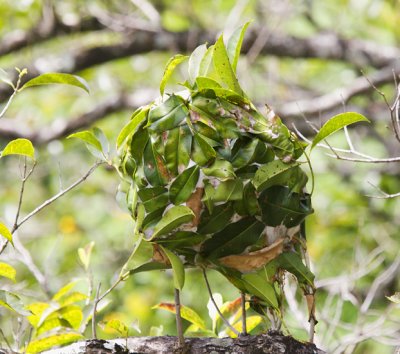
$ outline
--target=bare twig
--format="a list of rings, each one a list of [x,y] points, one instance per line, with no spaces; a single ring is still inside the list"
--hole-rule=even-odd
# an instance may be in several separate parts
[[[246,309],[246,294],[242,292],[241,293],[241,302],[242,320],[242,335],[247,335],[247,326]]]
[[[70,191],[83,182],[96,170],[98,166],[99,166],[105,163],[103,161],[99,161],[94,164],[84,175],[65,189],[61,191],[49,199],[44,202],[27,215],[20,221],[15,225],[14,231],[16,231],[18,228],[32,217],[64,195]]]
[[[183,329],[181,313],[180,293],[179,289],[174,288],[174,293],[175,310],[176,318],[176,325],[177,329],[178,343],[179,347],[184,347],[185,343],[185,342],[183,334]]]

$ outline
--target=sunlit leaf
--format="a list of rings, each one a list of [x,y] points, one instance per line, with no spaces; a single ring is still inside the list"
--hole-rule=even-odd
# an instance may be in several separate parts
[[[173,270],[174,287],[179,290],[182,290],[183,287],[185,282],[185,273],[183,264],[181,259],[173,252],[162,246],[160,246],[161,248],[168,258]]]
[[[15,282],[16,272],[15,268],[10,265],[6,263],[0,262],[0,277],[5,277]]]
[[[149,108],[147,107],[142,107],[133,113],[133,114],[130,121],[123,128],[118,135],[116,143],[117,149],[119,149],[129,136],[134,133],[136,129],[139,125],[146,117],[149,110]]]
[[[199,314],[194,310],[184,305],[181,305],[181,314],[182,318],[188,321],[199,328],[204,330],[206,329],[205,324],[203,320]],[[174,314],[176,313],[176,309],[174,304],[170,303],[160,303],[153,307],[153,309],[162,309],[170,312]]]
[[[78,249],[78,255],[81,262],[85,269],[86,270],[90,269],[89,268],[91,257],[92,251],[95,244],[94,240],[84,247]]]
[[[11,232],[9,230],[4,224],[0,222],[0,235],[7,239],[10,243],[13,243],[12,236]]]
[[[211,45],[207,50],[202,59],[199,66],[198,76],[207,76],[210,65],[211,64],[214,50],[214,45]]]
[[[157,262],[152,262],[154,261],[146,263],[145,263],[141,265],[136,268],[129,270],[129,272],[131,275],[133,274],[150,271],[157,270],[161,270],[170,269],[171,267],[172,266],[163,263]]]
[[[128,337],[129,335],[129,330],[125,323],[117,319],[110,319],[112,320],[103,321],[98,324],[103,330],[107,331],[112,330],[117,331],[120,335],[124,337]]]
[[[187,201],[192,194],[197,184],[200,174],[200,170],[198,166],[193,166],[182,172],[171,184],[169,194],[171,202],[177,205],[181,204]]]
[[[9,142],[4,149],[1,154],[1,158],[2,157],[9,155],[21,155],[29,157],[33,159],[34,160],[35,159],[34,154],[35,153],[34,148],[30,140],[22,138],[18,138]]]
[[[232,201],[241,199],[243,194],[243,182],[239,179],[232,179],[221,182],[215,190],[214,194],[212,196],[213,201],[220,202]]]
[[[335,116],[329,119],[322,127],[318,133],[314,138],[311,145],[311,150],[320,142],[335,132],[351,124],[362,121],[370,122],[366,117],[358,113],[354,112],[345,112],[347,113],[342,113]]]
[[[254,329],[261,323],[263,322],[262,316],[254,315],[252,316],[248,316],[246,319],[246,329],[249,334],[253,329]],[[241,333],[243,329],[243,327],[242,329],[243,324],[242,320],[239,321],[233,324],[234,328]],[[236,338],[238,336],[228,328],[227,330],[227,334],[232,338]]]
[[[44,338],[33,340],[30,342],[26,349],[26,353],[31,354],[39,353],[49,349],[56,346],[60,346],[75,342],[84,338],[81,334],[75,333],[65,333],[63,334],[57,334],[49,336]]]
[[[165,87],[177,65],[188,59],[188,56],[180,55],[182,54],[178,54],[169,59],[164,71],[163,77],[160,84],[160,89],[161,97],[164,93]]]
[[[93,132],[86,130],[88,131],[83,131],[75,133],[72,134],[67,137],[67,139],[72,138],[77,138],[94,147],[97,151],[102,152],[102,147],[101,143],[98,138],[97,138]]]
[[[236,69],[240,53],[241,48],[245,33],[250,23],[249,21],[242,26],[236,29],[228,40],[227,49],[228,56],[232,66],[233,71],[236,72]]]
[[[63,298],[60,302],[60,306],[66,306],[82,301],[89,299],[87,295],[77,291],[74,291],[67,295],[63,297]]]
[[[196,79],[199,75],[200,66],[205,54],[206,54],[207,50],[207,48],[206,44],[202,44],[197,47],[192,53],[189,59],[188,68],[189,78],[190,82],[192,85],[195,83]]]
[[[196,78],[196,81],[197,87],[199,91],[203,90],[210,89],[222,88],[220,84],[216,81],[213,79],[206,77],[204,77],[200,76]]]
[[[20,91],[29,87],[36,86],[52,84],[59,84],[70,85],[78,87],[84,90],[89,93],[89,87],[86,81],[82,78],[78,76],[64,73],[46,73],[32,79],[28,81],[21,87]]]
[[[387,299],[397,304],[400,304],[400,292],[398,292],[394,293],[394,294],[390,296],[386,296]]]
[[[64,286],[53,296],[52,300],[57,301],[58,301],[64,297],[67,294],[75,287],[77,282],[76,281],[72,281]]]
[[[273,307],[277,309],[279,305],[278,306],[278,301],[276,297],[275,291],[271,284],[267,283],[265,278],[255,273],[248,273],[250,274],[245,274],[241,277],[244,281],[249,293],[256,296],[270,304]]]
[[[220,78],[228,87],[230,89],[240,95],[243,95],[243,92],[236,77],[229,60],[225,45],[223,40],[223,36],[221,35],[216,42],[214,47],[213,58],[214,66]]]
[[[183,206],[179,205],[180,206],[175,206],[168,210],[162,218],[157,224],[154,229],[152,237],[153,238],[157,237],[161,235],[166,234],[183,224],[189,222],[193,219],[194,215],[193,211],[189,208],[187,206]]]

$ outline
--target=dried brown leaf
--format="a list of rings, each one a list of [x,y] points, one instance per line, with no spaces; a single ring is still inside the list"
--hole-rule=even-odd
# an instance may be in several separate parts
[[[243,273],[252,271],[256,270],[260,268],[280,255],[283,251],[284,241],[283,239],[279,239],[271,245],[256,251],[245,254],[235,255],[226,256],[219,259],[220,263],[228,267],[238,270]]]
[[[195,192],[191,195],[189,199],[187,200],[186,205],[188,207],[194,212],[195,216],[192,222],[192,226],[197,226],[200,222],[200,215],[203,207],[201,199],[202,199],[204,188],[196,188]]]

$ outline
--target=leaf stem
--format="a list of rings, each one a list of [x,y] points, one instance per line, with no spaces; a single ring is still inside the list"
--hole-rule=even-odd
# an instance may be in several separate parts
[[[205,268],[202,269],[204,279],[205,279],[207,289],[209,293],[210,298],[217,312],[223,321],[230,330],[238,336],[240,336],[240,332],[235,329],[223,315],[220,310],[214,299],[211,289],[206,272]]]

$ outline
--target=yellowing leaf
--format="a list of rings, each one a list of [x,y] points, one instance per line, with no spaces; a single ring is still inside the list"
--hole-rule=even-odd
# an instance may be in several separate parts
[[[53,296],[52,300],[57,301],[58,301],[62,298],[74,288],[76,284],[76,281],[72,281],[63,287]]]
[[[9,155],[21,155],[29,157],[33,159],[34,161],[34,148],[30,140],[22,138],[18,138],[9,142],[4,149],[1,154],[1,158],[2,157]]]
[[[250,332],[259,325],[262,321],[262,317],[257,315],[253,316],[250,316],[246,318],[246,328],[248,332]],[[243,324],[241,320],[240,320],[233,325],[234,328],[240,332],[242,332],[242,326]],[[234,333],[228,328],[227,330],[227,334],[232,338],[236,338],[238,336]]]
[[[0,262],[0,276],[10,279],[15,282],[16,272],[15,268],[14,268],[10,265],[6,263]]]
[[[189,57],[179,54],[177,54],[169,60],[166,66],[163,77],[160,84],[160,89],[161,97],[164,93],[165,87],[173,72],[177,65],[181,63],[187,59]]]
[[[82,78],[78,76],[64,73],[46,73],[32,79],[27,82],[21,87],[20,91],[26,88],[34,86],[38,86],[52,84],[59,84],[70,85],[78,87],[84,90],[89,94],[89,87],[86,81]]]
[[[192,309],[184,305],[181,305],[181,314],[182,318],[190,322],[201,329],[206,329],[205,324],[202,318]],[[175,305],[171,303],[161,303],[153,307],[153,309],[162,309],[170,312],[175,314],[176,312]]]
[[[91,254],[95,243],[96,242],[92,241],[83,248],[79,248],[78,251],[78,255],[81,262],[85,269],[86,270],[88,270],[90,263]]]
[[[400,292],[397,292],[391,296],[386,296],[387,299],[397,304],[400,304]]]
[[[0,235],[7,239],[9,242],[13,243],[12,236],[11,232],[9,230],[4,224],[0,222]]]
[[[117,331],[120,335],[124,337],[128,337],[129,333],[129,330],[127,326],[121,321],[117,319],[110,319],[112,320],[104,321],[100,322],[99,325],[103,330],[107,331],[112,330]]]
[[[75,342],[84,338],[81,334],[75,333],[66,333],[60,334],[53,335],[43,338],[34,340],[30,342],[26,349],[26,354],[33,354],[42,352],[56,346],[60,346]]]

